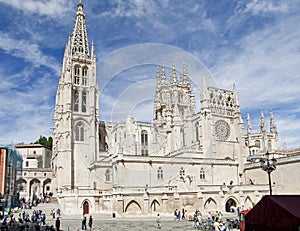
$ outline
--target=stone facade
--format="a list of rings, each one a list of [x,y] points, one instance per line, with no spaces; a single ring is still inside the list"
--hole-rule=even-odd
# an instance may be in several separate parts
[[[247,135],[245,131],[235,84],[231,90],[220,89],[208,86],[203,77],[200,101],[201,105],[201,112],[196,112],[194,93],[191,88],[188,71],[185,65],[180,72],[173,64],[169,79],[163,65],[157,70],[156,81],[156,89],[153,114],[153,123],[136,122],[133,117],[128,117],[124,123],[98,122],[98,87],[96,79],[96,57],[93,46],[89,50],[83,6],[79,1],[73,32],[69,39],[65,49],[61,74],[57,91],[54,118],[52,167],[55,178],[52,183],[56,195],[63,210],[68,213],[115,213],[119,215],[150,215],[155,213],[172,214],[174,210],[184,208],[191,212],[198,208],[204,212],[218,210],[224,213],[229,211],[231,206],[241,206],[250,207],[269,191],[262,170],[255,172],[255,163],[246,164],[249,155],[259,155],[267,152],[274,153],[279,151],[278,135],[272,111],[270,118],[270,131],[267,131],[262,110],[261,116],[261,130],[257,133],[253,133],[249,113],[247,120]],[[259,178],[254,185],[252,178]]]
[[[21,188],[19,197],[22,198],[31,199],[35,196],[40,196],[52,192],[51,184],[52,178],[52,170],[51,165],[52,151],[42,145],[38,144],[19,144],[15,145],[16,149],[20,152],[23,158],[23,169],[22,173],[21,182],[22,187]]]

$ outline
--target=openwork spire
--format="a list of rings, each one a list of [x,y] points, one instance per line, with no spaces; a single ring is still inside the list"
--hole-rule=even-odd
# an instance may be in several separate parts
[[[87,34],[86,27],[85,16],[83,8],[83,5],[81,1],[79,1],[77,10],[76,15],[75,23],[71,37],[72,45],[72,54],[83,55],[89,55],[89,50]]]

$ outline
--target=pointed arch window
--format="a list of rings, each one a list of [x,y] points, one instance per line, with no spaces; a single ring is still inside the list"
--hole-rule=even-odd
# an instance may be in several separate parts
[[[143,130],[141,133],[141,155],[144,156],[148,156],[148,134],[146,130]]]
[[[203,168],[201,168],[200,171],[200,178],[201,180],[205,180],[205,172]]]
[[[105,178],[107,182],[111,181],[111,170],[109,169],[107,169],[105,173]]]
[[[162,178],[163,180],[163,170],[160,166],[157,171],[157,179],[161,180]]]
[[[82,109],[81,107],[82,111],[82,112],[86,112],[87,110],[87,104],[86,106],[87,100],[87,95],[86,91],[83,91],[82,94]]]
[[[73,110],[77,112],[79,111],[79,93],[76,89],[74,92],[74,97],[73,101],[74,99]]]
[[[81,84],[80,83],[80,67],[79,66],[75,66],[74,69],[74,83],[77,85]]]
[[[75,131],[75,140],[78,141],[84,141],[84,125],[82,123],[78,123],[76,126]]]
[[[85,67],[82,69],[82,85],[85,86],[87,85],[87,81],[88,69],[89,68]]]

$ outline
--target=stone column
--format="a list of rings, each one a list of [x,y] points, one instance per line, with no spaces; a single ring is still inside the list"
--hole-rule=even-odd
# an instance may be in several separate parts
[[[149,212],[149,197],[148,193],[144,193],[143,197],[144,201],[144,208],[143,212],[144,214],[148,214]]]
[[[124,212],[124,198],[122,194],[118,194],[120,195],[117,195],[117,207],[116,205],[117,213],[119,214],[123,214]]]
[[[167,207],[168,203],[168,197],[166,193],[164,193],[162,197],[162,212],[164,213],[168,213],[169,212],[168,209],[168,205]]]

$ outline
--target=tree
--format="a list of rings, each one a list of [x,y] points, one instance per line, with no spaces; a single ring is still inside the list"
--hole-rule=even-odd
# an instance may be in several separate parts
[[[36,144],[40,144],[46,147],[47,148],[51,149],[52,151],[52,138],[51,136],[47,138],[46,137],[41,135],[39,139],[35,142],[33,143]]]

